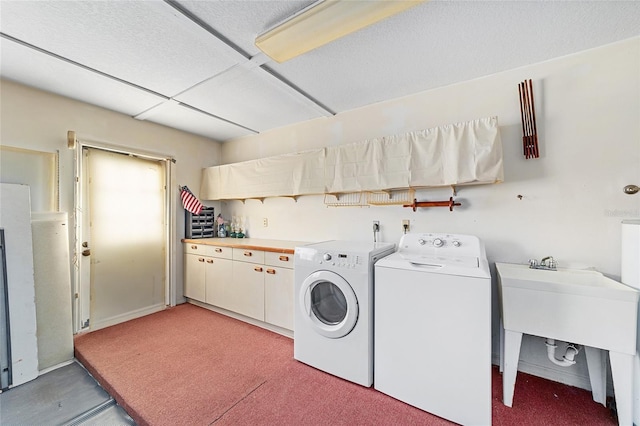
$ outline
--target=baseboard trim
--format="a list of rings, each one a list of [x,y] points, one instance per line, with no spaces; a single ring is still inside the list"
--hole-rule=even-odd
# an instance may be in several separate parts
[[[293,339],[293,331],[286,329],[252,318],[227,310],[206,303],[191,299],[187,299],[187,303],[189,303],[241,321],[266,329],[270,331],[284,336]]]
[[[95,323],[96,324],[90,324],[90,331],[94,331],[114,325],[134,319],[162,311],[166,308],[165,303],[159,304],[143,308],[123,314],[106,319]]]

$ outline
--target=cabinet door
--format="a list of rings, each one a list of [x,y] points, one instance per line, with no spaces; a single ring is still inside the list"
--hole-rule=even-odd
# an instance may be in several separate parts
[[[232,280],[232,267],[233,263],[231,259],[211,258],[206,258],[206,265],[205,281],[206,293],[206,303],[226,309],[231,309],[231,291],[233,283]]]
[[[205,300],[205,257],[201,255],[191,254],[184,254],[184,296],[193,299],[204,302]]]
[[[293,330],[294,314],[294,271],[290,269],[278,267],[266,266],[264,282],[265,284],[265,322],[270,323],[289,330]]]
[[[233,266],[233,283],[231,287],[232,297],[230,309],[241,314],[263,321],[264,321],[264,272],[265,266],[261,264],[234,261]]]

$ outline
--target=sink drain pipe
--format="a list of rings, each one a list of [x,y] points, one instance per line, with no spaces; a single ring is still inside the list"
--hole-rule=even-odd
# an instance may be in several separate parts
[[[545,344],[547,347],[547,352],[549,360],[555,364],[564,367],[573,366],[576,362],[575,357],[580,350],[579,346],[569,342],[567,348],[562,360],[560,360],[555,357],[555,353],[557,346],[554,339],[546,338],[545,340]]]

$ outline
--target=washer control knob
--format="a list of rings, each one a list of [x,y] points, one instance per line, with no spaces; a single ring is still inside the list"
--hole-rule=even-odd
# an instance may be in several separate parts
[[[461,246],[461,242],[457,240],[456,240],[452,243],[455,247],[459,247]]]
[[[332,257],[329,253],[325,253],[323,256],[323,258],[325,261],[329,261],[333,258]]]
[[[438,247],[442,247],[444,245],[444,241],[443,240],[439,238],[435,238],[433,241],[433,246]]]
[[[418,242],[420,245],[423,245],[427,242],[423,239],[419,239]]]

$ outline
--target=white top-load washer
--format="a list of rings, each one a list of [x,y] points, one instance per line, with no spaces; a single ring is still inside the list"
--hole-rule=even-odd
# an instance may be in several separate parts
[[[411,233],[403,235],[397,252],[380,260],[375,266],[375,310],[374,387],[382,392],[416,407],[460,424],[491,425],[491,277],[483,243],[476,237],[468,235],[421,233]]]
[[[294,259],[295,302],[294,321],[294,358],[318,369],[367,387],[372,386],[373,368],[373,281],[374,265],[377,260],[394,252],[396,244],[341,241],[329,241],[296,247]]]

